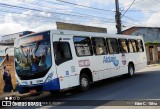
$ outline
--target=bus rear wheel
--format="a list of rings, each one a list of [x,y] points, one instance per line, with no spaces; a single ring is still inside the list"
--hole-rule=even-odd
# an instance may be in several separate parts
[[[80,77],[80,89],[83,91],[87,91],[90,87],[90,82],[89,78],[87,74],[82,74]]]
[[[127,76],[129,77],[133,77],[135,73],[134,66],[131,64],[129,64],[128,69],[128,75]]]

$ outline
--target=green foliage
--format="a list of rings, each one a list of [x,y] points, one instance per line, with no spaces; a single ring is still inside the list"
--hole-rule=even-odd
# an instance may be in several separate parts
[[[145,45],[160,45],[160,42],[145,42]]]

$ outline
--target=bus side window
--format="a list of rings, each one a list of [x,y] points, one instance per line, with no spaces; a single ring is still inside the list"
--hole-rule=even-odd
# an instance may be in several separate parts
[[[137,44],[138,52],[144,52],[143,44],[142,40],[137,40]]]
[[[55,42],[53,43],[54,51],[55,61],[56,65],[59,65],[64,62],[71,60],[72,58],[70,47],[69,43],[67,42]]]
[[[132,46],[132,41],[130,40],[128,40],[129,52],[133,53],[134,51],[133,44]]]
[[[128,53],[128,44],[126,39],[118,39],[120,49],[121,53]]]
[[[133,52],[137,52],[138,51],[137,48],[136,43],[137,45],[136,40],[132,40],[134,39],[130,40],[133,47]]]
[[[108,49],[109,47],[109,53],[112,54],[118,54],[119,52],[118,44],[117,39],[113,38],[109,38],[108,40],[107,38]]]
[[[92,41],[93,48],[95,55],[106,55],[107,54],[107,50],[105,40],[104,38],[99,38],[101,37],[97,38],[94,38],[93,36]]]
[[[91,43],[91,41],[89,37],[78,36],[74,36],[73,39],[76,52],[77,56],[92,56],[93,54]]]

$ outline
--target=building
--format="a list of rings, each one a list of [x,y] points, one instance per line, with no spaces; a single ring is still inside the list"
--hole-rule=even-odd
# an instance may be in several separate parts
[[[14,44],[14,40],[19,37],[29,34],[34,33],[31,31],[22,31],[24,32],[13,33],[15,34],[10,34],[2,36],[0,37],[2,38],[0,42],[0,45],[10,45],[8,44],[13,45]]]
[[[131,28],[124,30],[122,33],[126,35],[132,35],[139,36],[137,35],[143,36],[146,48],[147,58],[148,65],[150,63],[155,63],[160,62],[160,28],[154,27],[131,27]]]

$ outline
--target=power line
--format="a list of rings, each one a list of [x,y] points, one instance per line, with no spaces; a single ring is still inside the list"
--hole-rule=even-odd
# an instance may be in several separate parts
[[[43,10],[36,9],[30,8],[19,6],[12,5],[1,3],[0,4],[0,5],[5,6],[15,7],[18,8],[30,10],[34,11],[43,12]],[[80,15],[68,14],[64,13],[52,12],[48,11],[48,13],[58,14],[65,15],[79,16]]]
[[[136,2],[135,2],[132,4],[137,4],[145,0],[141,0]],[[122,7],[119,8],[121,9],[129,6],[131,5],[126,5]]]
[[[108,11],[113,12],[115,11],[109,10],[98,8],[87,6],[74,3],[61,0],[55,0],[57,1],[69,4],[78,6],[92,9],[103,11]],[[47,0],[45,0],[45,1],[46,1]]]
[[[121,18],[124,16],[129,9],[133,4],[135,1],[136,0],[133,0],[133,1],[129,6],[126,11],[122,14]]]
[[[132,18],[129,17],[124,15],[124,17],[133,21],[140,24],[141,25],[145,25],[145,24],[138,22]]]
[[[79,16],[79,17],[86,17],[86,16],[88,17],[88,16],[90,16],[90,17],[96,17],[96,18],[105,19],[105,20],[101,20],[101,21],[109,21],[114,19],[107,19],[108,18],[98,17],[98,16],[94,16],[94,15],[82,14],[82,13],[76,13],[76,14],[58,13],[58,12],[50,12],[50,11],[45,11],[49,13],[52,13],[52,14],[69,15],[69,16]],[[9,5],[9,4],[0,3],[0,5],[2,5],[2,6],[9,6],[9,7],[20,8],[21,9],[33,10],[34,11],[42,12],[43,10],[38,10],[38,9],[36,9],[35,8],[33,9],[33,8],[26,8],[27,7],[15,6],[15,5]],[[79,14],[79,15],[76,15]],[[85,16],[84,16],[85,15]]]
[[[142,11],[146,13],[159,13],[160,11],[160,10],[128,10],[128,12],[142,12]]]
[[[73,13],[82,15],[95,17],[98,18],[109,20],[113,20],[115,19],[110,19],[103,17],[101,17],[93,15],[87,14],[76,12],[71,12]],[[44,0],[43,1],[55,4],[56,4],[58,3],[56,3]],[[64,5],[62,4],[58,4],[59,5]],[[48,8],[47,6],[46,8]],[[34,3],[34,5],[35,5],[35,4]],[[43,5],[43,7],[44,7],[44,6]]]
[[[56,20],[54,16],[54,19],[53,17],[49,17],[37,15],[32,16],[34,17],[38,17],[43,18],[51,19],[54,20],[52,19]],[[20,14],[20,15],[23,13],[14,12],[7,11],[5,10],[1,10],[1,12],[9,12],[15,14]],[[116,22],[106,21],[108,22],[105,21],[101,21],[104,23],[114,23]],[[24,14],[23,12],[24,15],[31,15],[29,14]],[[81,18],[84,19],[86,20],[86,18]],[[57,19],[60,20],[62,19]],[[79,17],[78,16],[78,18],[79,18]]]

